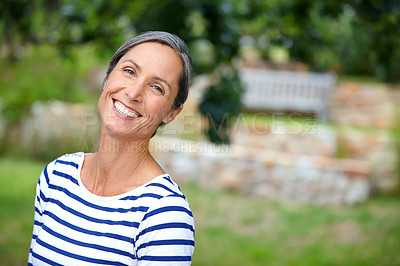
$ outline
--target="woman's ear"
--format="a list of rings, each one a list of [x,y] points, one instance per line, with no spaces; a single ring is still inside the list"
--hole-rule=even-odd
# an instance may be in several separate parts
[[[168,116],[164,118],[163,123],[166,124],[167,124],[175,119],[176,116],[181,112],[183,108],[183,104],[182,103],[178,109],[173,109]]]

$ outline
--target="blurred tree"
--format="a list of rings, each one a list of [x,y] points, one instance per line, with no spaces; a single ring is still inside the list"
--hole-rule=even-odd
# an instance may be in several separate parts
[[[204,94],[199,107],[201,113],[206,116],[210,123],[206,132],[210,140],[215,143],[222,144],[230,144],[230,129],[232,122],[238,115],[241,109],[241,96],[243,92],[243,88],[237,72],[234,68],[221,66],[215,73],[216,75],[217,82],[208,89]]]
[[[241,0],[239,6],[242,14],[240,23],[242,33],[253,36],[261,36],[267,39],[267,46],[279,45],[287,48],[291,58],[308,64],[313,71],[324,71],[334,68],[341,71],[345,74],[374,74],[381,80],[391,82],[398,82],[400,78],[400,41],[398,37],[400,33],[400,0],[344,0],[340,1],[332,0],[275,0],[271,1],[255,0]]]
[[[396,0],[366,0],[362,1],[352,0],[351,5],[354,9],[357,15],[357,23],[355,27],[360,30],[368,32],[369,37],[371,41],[367,43],[367,49],[371,55],[371,59],[375,73],[381,80],[389,82],[400,82],[400,1]]]
[[[334,18],[341,13],[340,2],[333,0],[320,1],[304,0],[278,0],[272,1],[250,0],[251,4],[244,10],[243,22],[241,24],[244,33],[253,36],[261,36],[267,39],[267,46],[281,46],[285,47],[289,50],[291,59],[301,61],[307,64],[314,70],[325,71],[327,68],[326,64],[321,63],[321,58],[318,57],[318,51],[331,47],[337,36],[334,25]],[[267,56],[268,52],[263,54]]]
[[[194,68],[197,73],[211,73],[221,65],[233,72],[232,79],[240,84],[236,71],[230,60],[237,54],[239,47],[239,32],[235,17],[235,10],[229,0],[182,0],[178,1],[174,0],[159,1],[151,0],[144,1],[104,0],[89,1],[69,0],[19,0],[13,1],[9,0],[1,6],[5,13],[13,11],[6,21],[0,24],[4,26],[3,31],[11,37],[17,36],[10,25],[21,30],[23,36],[34,35],[36,40],[42,43],[49,43],[57,46],[63,56],[69,56],[71,47],[87,43],[93,43],[103,54],[111,53],[128,38],[139,32],[150,30],[164,30],[178,35],[186,41],[194,57],[195,67],[199,61],[200,68]],[[213,97],[204,97],[203,102],[211,101],[215,102],[203,106],[215,106],[209,110],[202,107],[202,111],[215,127],[219,128],[219,119],[213,117],[219,112],[232,112],[228,119],[234,119],[235,112],[220,103],[230,102],[229,96],[236,102],[236,110],[240,105],[240,95],[236,95],[242,90],[236,90],[222,83],[228,82],[227,78],[221,78],[218,85],[209,88],[210,95],[218,86],[218,91],[223,90],[225,99],[221,99]],[[219,138],[210,138],[215,141]],[[29,16],[22,14],[28,12]],[[225,136],[218,139],[226,139]]]
[[[98,0],[90,1],[68,0],[5,0],[0,2],[0,41],[5,55],[16,58],[20,49],[26,42],[49,43],[58,46],[63,56],[68,56],[71,47],[87,43],[93,44],[103,56],[108,57],[125,40],[138,32],[149,30],[164,30],[179,35],[187,42],[192,54],[197,73],[213,73],[220,76],[215,84],[207,90],[202,101],[200,110],[216,128],[208,132],[212,141],[226,143],[228,135],[217,128],[226,128],[230,123],[218,118],[222,112],[232,112],[228,119],[234,119],[234,115],[240,106],[241,89],[237,88],[240,84],[232,59],[238,55],[240,36],[245,35],[253,36],[266,57],[271,53],[267,50],[275,46],[285,47],[289,52],[291,58],[308,64],[313,71],[326,71],[333,68],[349,74],[367,74],[374,73],[383,80],[395,82],[400,79],[400,2],[396,0],[268,0],[167,0],[163,1],[145,0]],[[229,75],[221,74],[229,71]],[[227,68],[231,71],[221,70]]]
[[[89,42],[96,44],[102,53],[110,53],[129,36],[139,31],[153,29],[166,30],[177,34],[187,41],[195,56],[194,60],[199,66],[197,72],[211,72],[219,62],[226,62],[237,54],[240,35],[262,36],[265,50],[276,45],[286,47],[292,58],[309,64],[312,70],[325,71],[335,65],[345,73],[356,74],[365,74],[374,73],[383,80],[396,82],[399,76],[399,62],[400,4],[399,0],[344,0],[340,1],[332,0],[197,0],[135,1],[113,0],[80,1],[76,0],[5,0],[0,2],[0,37],[3,53],[11,57],[17,57],[20,45],[26,42],[47,42],[55,44],[66,54],[71,46]],[[208,56],[201,56],[205,51]]]
[[[332,64],[336,66],[337,70],[349,75],[366,75],[371,76],[374,72],[373,65],[368,47],[369,47],[372,40],[369,35],[368,29],[363,27],[356,27],[356,14],[354,8],[349,5],[344,5],[343,11],[339,16],[336,23],[333,25],[337,35],[332,46],[332,52],[335,57]]]
[[[217,82],[206,90],[200,103],[200,112],[207,117],[210,123],[207,131],[207,135],[212,142],[222,144],[228,144],[230,141],[229,131],[231,123],[239,113],[241,106],[241,97],[243,90],[237,71],[231,60],[238,54],[240,36],[236,18],[238,14],[229,1],[220,0],[218,1],[204,1],[198,8],[205,18],[206,23],[206,38],[213,44],[215,59],[214,72],[217,76]]]
[[[0,15],[1,19],[0,28],[0,43],[2,44],[3,52],[4,56],[9,59],[13,59],[17,58],[19,45],[22,41],[22,44],[32,38],[32,28],[31,19],[34,8],[34,3],[28,0],[5,0],[0,2]]]

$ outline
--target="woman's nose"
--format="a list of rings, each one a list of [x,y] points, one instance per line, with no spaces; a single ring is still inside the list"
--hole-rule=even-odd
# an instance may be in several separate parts
[[[143,98],[143,94],[145,89],[145,85],[141,83],[138,82],[138,83],[133,84],[126,88],[125,90],[125,94],[128,98],[130,101],[141,102],[142,102]]]

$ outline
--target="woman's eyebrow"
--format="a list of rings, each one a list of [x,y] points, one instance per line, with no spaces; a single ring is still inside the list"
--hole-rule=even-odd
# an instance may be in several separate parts
[[[155,75],[154,79],[162,82],[166,84],[169,88],[169,90],[171,90],[171,86],[170,85],[167,81],[160,77],[156,76]]]
[[[123,60],[122,63],[130,63],[134,65],[140,73],[141,69],[140,65],[139,65],[131,59],[125,59],[127,60]],[[166,84],[169,88],[170,91],[171,89],[171,85],[164,79],[158,76],[156,76],[152,77],[156,80],[160,81]]]
[[[127,59],[121,62],[124,63],[128,62],[132,64],[140,71],[141,71],[141,67],[136,63],[132,60],[131,59]]]

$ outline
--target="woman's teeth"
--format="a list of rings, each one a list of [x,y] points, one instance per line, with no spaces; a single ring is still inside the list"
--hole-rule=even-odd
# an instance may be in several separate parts
[[[140,116],[131,111],[124,107],[124,105],[117,101],[114,101],[114,106],[115,108],[121,115],[132,118],[136,118]]]

